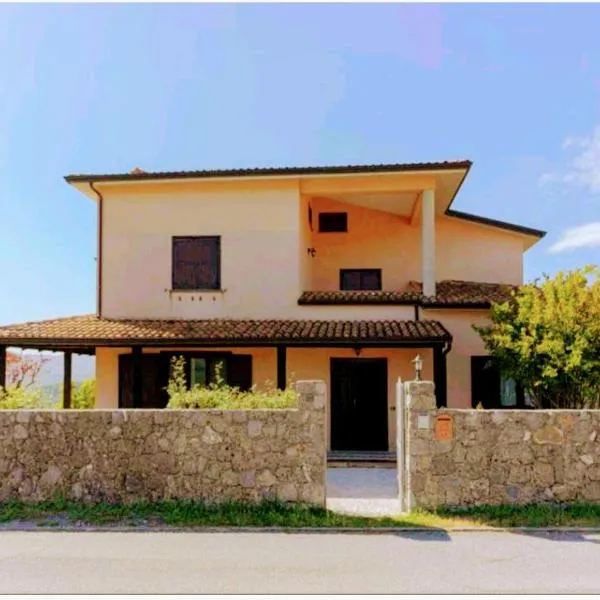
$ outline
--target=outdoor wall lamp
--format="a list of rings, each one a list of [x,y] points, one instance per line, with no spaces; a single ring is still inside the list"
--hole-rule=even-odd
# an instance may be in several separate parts
[[[418,353],[417,356],[410,362],[415,365],[414,366],[415,370],[415,380],[420,382],[422,373],[423,361]]]

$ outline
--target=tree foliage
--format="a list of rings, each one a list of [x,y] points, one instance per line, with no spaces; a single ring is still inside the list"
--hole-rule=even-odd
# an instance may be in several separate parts
[[[600,408],[600,278],[600,269],[590,266],[582,269],[558,273],[553,279],[545,275],[542,279],[522,287],[515,292],[511,301],[491,306],[491,325],[474,328],[481,336],[489,353],[504,375],[520,382],[538,408]]]
[[[72,390],[71,407],[74,409],[93,409],[95,405],[95,398],[96,382],[95,378],[89,378],[76,385]]]
[[[35,409],[47,409],[52,408],[52,401],[45,395],[41,389],[33,387],[10,387],[6,389],[0,388],[0,410]]]

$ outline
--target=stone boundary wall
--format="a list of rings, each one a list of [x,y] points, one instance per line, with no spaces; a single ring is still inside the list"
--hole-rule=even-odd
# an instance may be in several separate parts
[[[480,410],[434,409],[433,384],[426,382],[411,382],[407,385],[407,420],[405,465],[407,482],[405,491],[408,508],[448,505],[476,505],[514,503],[600,501],[600,410]],[[415,389],[414,400],[411,405],[411,389]]]
[[[320,381],[297,382],[298,404],[297,409],[249,410],[30,410],[0,411],[0,502],[9,500],[40,501],[52,499],[58,493],[75,500],[90,502],[104,501],[129,503],[138,500],[199,499],[218,501],[233,499],[255,501],[265,498],[276,498],[324,506],[326,473],[326,386]]]

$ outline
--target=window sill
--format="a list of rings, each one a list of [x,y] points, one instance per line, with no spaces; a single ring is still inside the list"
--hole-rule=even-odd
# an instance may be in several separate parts
[[[207,289],[165,289],[165,293],[166,292],[170,294],[223,294],[228,290],[224,289]]]

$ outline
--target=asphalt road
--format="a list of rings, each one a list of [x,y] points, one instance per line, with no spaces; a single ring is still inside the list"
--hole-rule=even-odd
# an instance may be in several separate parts
[[[0,532],[0,593],[403,593],[486,593],[503,592],[526,593],[600,593],[600,535],[588,534],[445,533],[441,532],[367,535],[353,534],[212,533],[106,532],[5,532]]]

